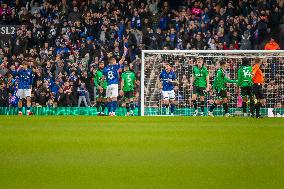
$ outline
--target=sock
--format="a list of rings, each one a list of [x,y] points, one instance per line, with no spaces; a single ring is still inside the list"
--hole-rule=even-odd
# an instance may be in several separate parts
[[[107,102],[108,110],[109,113],[112,112],[112,106],[111,102]]]
[[[112,101],[112,106],[113,110],[111,110],[115,113],[117,106],[117,101]]]
[[[100,110],[101,102],[97,102],[96,105],[97,112],[101,112],[98,110]]]
[[[27,107],[27,112],[30,112],[30,107]]]
[[[21,112],[22,112],[22,108],[18,108],[18,111]]]
[[[243,101],[242,104],[243,113],[247,113],[247,103]]]
[[[176,105],[172,104],[170,106],[170,113],[174,113],[175,106]]]
[[[130,112],[130,107],[129,103],[126,103],[126,108],[127,112]]]
[[[166,104],[166,113],[168,113],[169,105],[170,104]]]
[[[162,109],[162,114],[166,114],[166,111],[169,106],[168,104],[163,104]]]
[[[134,103],[135,102],[130,102],[130,108],[133,112],[135,107]]]
[[[223,103],[223,108],[225,112],[225,114],[228,113],[228,104],[227,103]]]
[[[250,99],[250,112],[253,116],[254,112],[254,108],[255,104],[253,99]]]
[[[201,112],[202,111],[204,114],[204,110],[205,102],[204,101],[200,101]]]
[[[166,105],[164,104],[162,104],[162,114],[165,114],[166,112]]]
[[[213,111],[217,106],[218,105],[214,102],[210,107],[209,111],[212,112],[213,112]]]
[[[196,100],[191,101],[193,102],[194,108],[196,111],[198,107],[197,102]]]
[[[260,116],[260,109],[262,105],[260,102],[257,102],[255,109],[256,109],[256,116]]]
[[[107,105],[107,103],[105,102],[101,102],[101,106],[102,108],[101,112],[104,113],[105,109],[105,108]]]

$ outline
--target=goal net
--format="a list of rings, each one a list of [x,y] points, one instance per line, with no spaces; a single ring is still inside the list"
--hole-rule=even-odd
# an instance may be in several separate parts
[[[229,50],[225,51],[217,51],[213,50],[205,51],[194,50],[192,51],[166,50],[145,50],[142,52],[141,81],[141,115],[147,115],[151,116],[158,115],[162,115],[162,98],[161,91],[159,87],[159,75],[164,66],[165,63],[170,63],[177,77],[179,84],[174,87],[176,98],[176,106],[174,115],[186,116],[193,115],[194,111],[192,100],[192,89],[190,81],[192,74],[193,67],[195,64],[194,59],[198,57],[203,57],[204,63],[208,70],[211,86],[216,72],[219,67],[219,61],[222,60],[227,62],[229,67],[226,71],[227,76],[231,79],[237,79],[237,72],[242,63],[244,57],[248,58],[252,65],[256,57],[262,60],[262,70],[265,76],[265,83],[263,84],[263,88],[266,101],[265,106],[261,109],[262,115],[271,117],[276,116],[284,116],[284,51],[260,51],[256,50],[244,51]],[[242,99],[240,95],[239,89],[236,84],[228,84],[229,110],[231,115],[241,115],[242,109]],[[210,91],[205,93],[205,113],[207,112],[210,105],[212,104],[216,94],[211,87]],[[214,111],[214,115],[223,115],[223,108],[220,106]]]

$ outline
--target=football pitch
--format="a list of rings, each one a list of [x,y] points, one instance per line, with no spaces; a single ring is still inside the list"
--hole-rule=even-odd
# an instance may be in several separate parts
[[[242,188],[246,189],[250,188],[263,189],[284,188],[284,118],[267,118],[263,119],[241,118],[176,117],[114,117],[52,116],[48,117],[40,116],[29,117],[25,116],[0,116],[0,188],[7,189],[39,189],[74,188],[79,189],[94,188],[118,189],[137,188],[146,189],[155,188],[159,189],[204,188]]]

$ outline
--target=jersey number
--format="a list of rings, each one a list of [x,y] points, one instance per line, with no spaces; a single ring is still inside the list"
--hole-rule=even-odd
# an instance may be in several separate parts
[[[112,80],[114,77],[113,71],[109,71],[108,74],[108,79]]]
[[[132,80],[131,75],[127,75],[127,80],[129,84]]]
[[[247,70],[243,70],[244,75],[247,79],[247,77],[251,77],[252,76],[251,72]]]

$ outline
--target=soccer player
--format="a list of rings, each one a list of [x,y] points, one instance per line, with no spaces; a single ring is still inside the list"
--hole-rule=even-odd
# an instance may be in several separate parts
[[[97,90],[97,99],[96,106],[98,113],[98,115],[104,115],[104,113],[106,105],[106,94],[107,82],[106,80],[102,80],[103,76],[103,72],[105,65],[104,67],[104,62],[99,62],[99,64],[98,68],[95,72],[94,77],[94,83]]]
[[[125,98],[127,112],[127,116],[131,115],[132,117],[134,114],[134,104],[133,100],[134,94],[134,89],[136,80],[136,76],[134,72],[130,70],[128,65],[125,65],[124,67],[124,71],[122,74],[121,79],[122,77],[121,84],[121,94],[123,94]]]
[[[261,117],[260,113],[260,109],[265,103],[264,95],[263,94],[262,85],[264,82],[264,75],[261,69],[260,68],[262,64],[261,60],[258,58],[256,58],[254,62],[253,69],[252,68],[253,82],[253,92],[257,101],[257,102],[254,109],[256,112],[256,118],[260,118]]]
[[[176,76],[176,75],[172,69],[171,65],[168,63],[166,63],[165,67],[161,72],[159,77],[161,81],[160,85],[159,85],[162,89],[163,107],[163,112],[167,111],[166,112],[167,116],[169,113],[169,105],[170,107],[170,114],[173,115],[174,113],[175,103],[175,99],[174,84],[178,84],[178,82]]]
[[[108,105],[108,109],[110,117],[111,116],[115,116],[115,112],[117,107],[118,87],[119,79],[119,73],[118,73],[121,69],[121,67],[124,62],[126,54],[128,50],[125,46],[124,48],[124,52],[122,57],[118,64],[115,58],[113,57],[109,59],[109,64],[105,67],[103,71],[103,75],[104,75],[102,80],[106,79],[107,83],[106,94]]]
[[[32,70],[28,68],[27,62],[23,62],[23,65],[20,65],[16,73],[19,79],[18,80],[18,88],[17,95],[19,99],[18,104],[18,114],[21,115],[22,115],[22,99],[26,99],[27,103],[27,115],[32,115],[32,112],[30,111],[31,105],[31,94],[33,78]]]
[[[210,107],[208,114],[208,115],[213,117],[213,110],[219,105],[223,104],[223,108],[225,112],[225,116],[227,117],[230,116],[228,106],[227,86],[227,83],[237,83],[237,80],[232,80],[228,78],[227,78],[225,70],[227,69],[227,63],[223,60],[221,60],[220,63],[220,67],[217,71],[213,84],[213,88],[216,92],[217,93],[216,97],[217,97],[216,99]]]
[[[253,114],[254,102],[252,90],[253,83],[252,78],[252,67],[253,66],[249,65],[249,61],[247,58],[243,58],[242,61],[242,66],[239,68],[238,73],[238,86],[240,87],[241,91],[242,103],[243,115],[245,116],[249,115],[247,113],[247,107],[248,97],[250,101],[250,112],[252,116]]]
[[[207,69],[204,65],[204,61],[203,58],[199,57],[198,59],[197,57],[197,65],[193,67],[193,74],[191,78],[191,82],[193,89],[192,101],[194,106],[195,112],[193,116],[197,116],[198,114],[198,110],[197,97],[199,97],[201,110],[201,115],[204,115],[204,109],[205,101],[204,103],[205,98],[204,95],[204,91],[209,91],[209,74]]]

